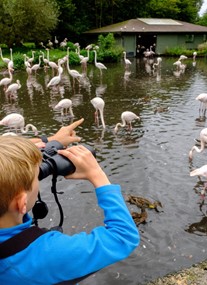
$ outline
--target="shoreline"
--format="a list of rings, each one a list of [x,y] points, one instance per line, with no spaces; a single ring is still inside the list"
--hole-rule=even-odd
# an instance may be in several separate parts
[[[202,261],[202,262],[195,264],[188,268],[177,271],[178,272],[168,274],[162,277],[161,277],[142,285],[207,285],[207,260]]]

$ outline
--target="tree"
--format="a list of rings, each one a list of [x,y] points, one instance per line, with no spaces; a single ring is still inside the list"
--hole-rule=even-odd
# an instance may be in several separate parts
[[[72,33],[70,32],[74,33],[74,28],[75,24],[73,20],[75,13],[77,9],[75,4],[72,3],[72,0],[56,0],[58,6],[59,12],[59,19],[57,28],[55,32],[56,35],[58,35],[58,38],[63,40],[65,38],[69,38],[69,35]]]
[[[200,16],[200,18],[197,22],[198,25],[207,26],[207,10],[202,16],[201,18]]]
[[[52,31],[56,26],[58,22],[58,17],[59,13],[57,5],[55,1],[53,0],[2,0],[2,10],[0,13],[1,19],[1,42],[7,44],[10,48],[14,45],[18,46],[22,44],[27,41],[33,41],[36,43],[49,39]]]
[[[147,10],[148,17],[166,18],[177,19],[177,20],[189,22],[194,23],[196,22],[198,17],[198,13],[200,9],[202,4],[202,0],[190,0],[192,1],[186,0],[150,0],[146,8]]]

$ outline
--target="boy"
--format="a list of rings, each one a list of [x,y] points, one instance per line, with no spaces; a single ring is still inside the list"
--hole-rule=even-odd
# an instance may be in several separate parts
[[[24,285],[41,284],[74,284],[82,278],[107,266],[125,258],[135,249],[139,242],[139,235],[136,227],[123,199],[119,185],[112,185],[109,180],[92,154],[88,149],[81,145],[77,145],[62,150],[58,150],[59,154],[68,158],[76,166],[76,172],[65,177],[67,179],[86,179],[91,182],[94,187],[99,206],[104,210],[104,226],[95,227],[89,234],[83,232],[70,236],[57,231],[48,231],[37,238],[25,248],[17,253],[5,258],[0,258],[0,283],[9,285],[18,284]],[[28,213],[32,208],[36,200],[39,189],[39,168],[42,158],[41,153],[32,141],[23,137],[2,136],[0,139],[0,244],[31,227],[32,220]],[[66,283],[63,281],[71,281]]]

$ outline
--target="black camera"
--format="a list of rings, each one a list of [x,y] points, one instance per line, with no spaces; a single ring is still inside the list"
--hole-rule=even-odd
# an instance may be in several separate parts
[[[74,172],[75,172],[75,167],[73,163],[67,158],[57,153],[58,150],[65,149],[63,145],[57,141],[53,140],[53,141],[47,143],[44,149],[41,150],[43,158],[41,165],[40,164],[39,180],[41,180],[52,174],[54,174],[57,176],[65,176]],[[86,146],[93,154],[95,157],[95,151],[91,148],[87,146]]]

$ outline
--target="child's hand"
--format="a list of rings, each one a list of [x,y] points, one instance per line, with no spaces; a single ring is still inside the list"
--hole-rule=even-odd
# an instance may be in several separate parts
[[[48,139],[50,140],[48,141],[55,140],[59,141],[62,145],[67,146],[71,143],[78,142],[80,142],[81,138],[76,136],[75,128],[79,126],[84,120],[83,118],[71,124],[70,125],[61,127],[59,131]]]
[[[65,178],[70,179],[86,179],[90,181],[94,186],[96,188],[110,183],[106,175],[103,171],[95,158],[91,152],[85,147],[81,145],[76,145],[78,146],[72,146],[65,150],[58,150],[58,153],[65,156],[66,157],[74,164],[76,168],[75,172],[66,176],[65,177]]]

